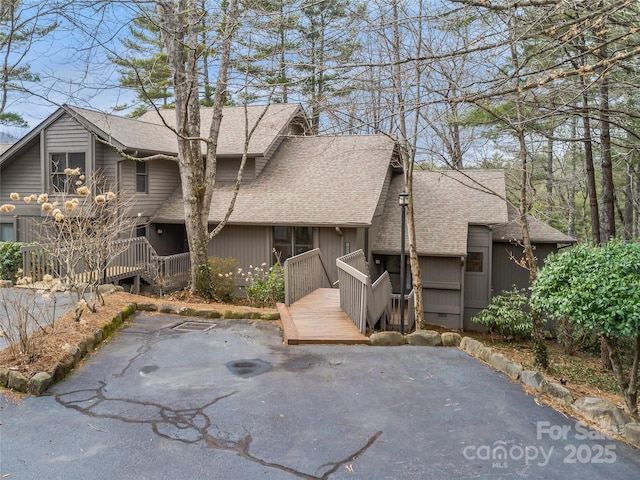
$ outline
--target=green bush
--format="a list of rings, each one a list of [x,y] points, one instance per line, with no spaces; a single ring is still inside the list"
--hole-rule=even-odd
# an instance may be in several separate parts
[[[246,292],[248,298],[253,305],[260,306],[273,305],[278,302],[284,302],[284,272],[279,262],[276,262],[273,267],[267,269],[265,263],[258,267],[254,267],[250,266],[250,270],[246,274],[240,270],[240,272],[247,283]]]
[[[25,244],[18,242],[0,242],[0,279],[5,280],[10,280],[15,281],[18,272],[22,267],[22,255],[20,248]]]
[[[574,322],[570,319],[566,317],[561,317],[556,320],[555,328],[557,341],[559,345],[566,353],[571,354],[578,352],[598,353],[600,350],[600,340],[597,332]]]
[[[564,253],[550,256],[532,286],[531,304],[538,309],[546,311],[555,318],[568,317],[575,323],[599,333],[606,343],[614,374],[630,414],[638,419],[638,394],[640,386],[637,380],[640,367],[640,361],[633,361],[629,371],[624,368],[624,353],[621,347],[629,336],[633,338],[631,350],[634,359],[640,359],[640,243],[633,242],[627,243],[619,239],[613,239],[606,245],[598,246],[580,245]]]
[[[225,258],[213,257],[209,259],[209,266],[211,274],[211,299],[223,303],[230,303],[233,299],[236,287],[235,280],[235,272],[237,268],[237,261],[232,258]]]
[[[531,335],[532,322],[530,314],[527,310],[527,300],[526,289],[519,290],[514,286],[512,289],[494,297],[488,307],[471,319],[473,323],[484,326],[489,332],[501,335],[507,340],[522,340],[529,339]]]

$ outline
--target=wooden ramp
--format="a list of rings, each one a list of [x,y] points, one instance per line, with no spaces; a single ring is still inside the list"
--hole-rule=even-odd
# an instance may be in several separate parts
[[[288,307],[283,304],[277,304],[283,326],[285,341],[288,345],[307,344],[369,344],[369,339],[361,333],[346,314],[340,307],[340,293],[338,289],[322,288],[315,291]]]

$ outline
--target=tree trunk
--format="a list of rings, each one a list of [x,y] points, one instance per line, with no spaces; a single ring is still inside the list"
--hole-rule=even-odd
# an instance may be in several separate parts
[[[612,365],[612,369],[617,381],[629,412],[635,419],[639,419],[638,412],[638,377],[640,362],[640,335],[637,335],[634,340],[633,362],[628,377],[625,377],[623,367],[619,356],[616,339],[615,338],[603,336]]]
[[[553,196],[554,180],[553,175],[554,171],[553,168],[554,164],[553,160],[554,150],[554,141],[553,137],[555,132],[555,126],[552,124],[547,142],[547,153],[546,176],[546,221],[551,222],[553,215]]]
[[[202,138],[199,100],[200,72],[198,67],[200,45],[198,40],[201,27],[198,0],[181,0],[176,3],[170,0],[156,2],[173,79],[175,97],[176,129],[178,144],[178,162],[182,188],[186,230],[191,262],[191,289],[209,297],[212,290],[212,281],[208,258],[207,247],[209,242],[208,219],[213,189],[215,184],[217,143],[222,114],[222,106],[226,89],[229,65],[231,38],[237,15],[237,0],[231,0],[224,13],[219,31],[222,38],[222,49],[214,98],[213,120],[209,135],[206,139]],[[206,143],[206,163],[202,148],[202,143]]]
[[[416,245],[416,238],[413,196],[413,169],[415,149],[410,149],[406,120],[405,97],[403,87],[400,57],[400,41],[398,25],[398,6],[395,0],[393,4],[394,28],[394,56],[395,62],[393,71],[395,86],[395,97],[398,103],[398,121],[400,133],[400,154],[403,166],[405,186],[408,194],[407,225],[410,254],[410,261],[412,276],[412,284],[415,295],[415,320],[417,330],[425,327],[422,291],[422,277]]]
[[[598,202],[593,153],[588,101],[586,89],[587,87],[583,78],[582,80],[583,93],[582,96],[583,103],[582,108],[582,115],[584,134],[585,166],[587,177],[587,183],[590,211],[592,238],[594,245],[600,244],[601,240],[600,223]]]
[[[601,78],[599,90],[600,92],[600,111],[599,115],[600,127],[600,137],[602,153],[602,157],[601,161],[602,167],[602,194],[603,206],[604,241],[607,242],[616,236],[615,207],[615,200],[612,159],[610,126],[609,85],[608,75],[604,73]],[[605,43],[600,50],[606,51]]]
[[[526,264],[529,272],[529,285],[533,285],[537,275],[537,261],[531,240],[529,228],[528,216],[530,205],[528,190],[530,175],[530,170],[525,133],[525,121],[522,109],[522,97],[516,92],[515,104],[517,120],[515,127],[519,146],[519,156],[521,172],[519,190],[520,207],[519,212],[520,216],[519,221]],[[532,322],[533,349],[536,363],[546,370],[549,365],[548,351],[543,332],[544,322],[541,313],[534,308],[530,307]],[[513,41],[510,46],[514,72],[519,72],[518,57],[515,44]],[[516,83],[520,80],[516,77]]]
[[[634,227],[633,217],[634,219],[633,191],[634,173],[632,163],[627,163],[626,167],[624,213],[624,237],[627,242],[633,238]]]

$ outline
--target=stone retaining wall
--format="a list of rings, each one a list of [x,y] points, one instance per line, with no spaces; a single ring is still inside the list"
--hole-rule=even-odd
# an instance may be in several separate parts
[[[575,400],[569,390],[562,385],[545,378],[540,372],[524,370],[520,364],[507,360],[503,355],[493,352],[491,348],[485,346],[480,342],[469,337],[463,337],[460,345],[460,349],[479,359],[483,360],[496,369],[506,374],[511,378],[569,408],[576,414],[586,419],[605,431],[622,437],[631,444],[640,448],[640,424],[633,421],[624,411],[608,400],[595,397],[583,397]]]

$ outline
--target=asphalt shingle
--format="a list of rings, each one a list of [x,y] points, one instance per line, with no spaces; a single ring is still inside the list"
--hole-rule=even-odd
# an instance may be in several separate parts
[[[417,248],[419,255],[466,255],[468,230],[469,224],[495,224],[508,222],[507,206],[505,200],[505,185],[503,172],[494,170],[470,170],[465,172],[447,171],[415,171],[413,175],[413,184]],[[373,248],[376,253],[396,253],[400,250],[401,210],[398,204],[398,195],[404,188],[403,178],[399,176],[392,181],[383,216]]]
[[[384,188],[384,183],[395,146],[393,140],[383,135],[343,136],[293,137],[285,139],[257,179],[242,185],[229,223],[269,225],[282,224],[316,226],[326,225],[345,226],[367,226],[372,223],[374,214]],[[223,218],[232,195],[233,182],[218,183],[214,190],[209,220],[215,224]],[[165,204],[155,214],[156,221],[182,221],[184,217],[181,199],[181,191],[177,190]]]

